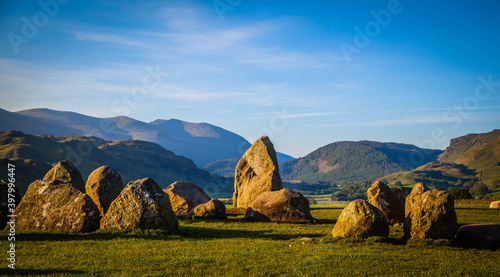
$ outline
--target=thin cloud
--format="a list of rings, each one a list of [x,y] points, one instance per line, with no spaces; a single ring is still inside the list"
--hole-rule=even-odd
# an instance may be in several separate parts
[[[280,118],[292,119],[310,117],[318,117],[329,116],[334,115],[345,114],[345,112],[326,112],[304,113],[288,113],[286,109],[282,111],[278,110],[271,112],[258,113],[250,114],[250,116],[256,117],[260,119],[269,119],[275,117],[276,117],[278,114]]]
[[[419,112],[438,111],[446,111],[453,110],[455,109],[451,108],[447,107],[449,108],[434,108],[414,109],[403,110],[383,111],[377,111],[380,113],[410,113]],[[500,109],[500,106],[496,106],[482,107],[478,106],[480,107],[472,108],[470,109],[477,110],[485,110],[496,109]]]
[[[250,97],[255,95],[253,93],[239,92],[216,92],[209,90],[200,90],[192,89],[174,85],[166,85],[160,85],[160,87],[153,93],[153,97],[160,99],[173,99],[193,101],[215,100],[226,99],[231,99],[245,97]]]
[[[320,124],[314,124],[314,126],[319,127],[355,127],[378,126],[394,126],[407,125],[430,124],[451,124],[453,125],[457,123],[458,118],[446,120],[441,113],[436,115],[430,115],[418,117],[411,117],[396,119],[373,120],[371,121],[347,122],[332,123]],[[471,116],[466,118],[462,117],[459,118],[460,122],[493,122],[500,121],[497,113],[490,112],[490,113],[479,112],[479,113],[470,114]],[[458,117],[458,114],[453,115]]]
[[[142,44],[137,40],[131,39],[126,37],[108,33],[89,33],[75,32],[74,37],[78,40],[84,41],[86,40],[98,42],[102,42],[121,45],[132,46],[139,46]]]

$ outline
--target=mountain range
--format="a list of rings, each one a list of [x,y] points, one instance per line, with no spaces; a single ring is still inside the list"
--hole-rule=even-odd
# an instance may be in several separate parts
[[[231,179],[239,159],[250,146],[249,142],[237,134],[207,123],[190,123],[175,119],[165,120],[160,119],[147,123],[123,116],[111,118],[97,118],[71,112],[64,112],[45,109],[32,109],[14,113],[0,109],[0,131],[19,130],[25,132],[4,132],[0,141],[0,156],[2,164],[14,160],[31,179],[40,179],[51,166],[68,155],[68,148],[82,152],[90,151],[92,155],[83,155],[81,170],[84,175],[101,165],[108,163],[118,171],[122,170],[126,180],[132,180],[146,176],[156,178],[163,184],[178,180],[192,181],[202,186],[215,184],[216,191],[229,194],[233,191]],[[421,181],[429,185],[445,188],[456,184],[483,181],[494,191],[496,182],[500,184],[500,129],[488,133],[468,135],[452,139],[446,151],[419,148],[413,145],[370,141],[344,141],[332,143],[322,147],[301,158],[296,159],[278,152],[281,179],[287,184],[299,184],[303,187],[311,186],[311,191],[341,186],[348,183],[380,179],[390,184],[412,185]],[[90,142],[92,147],[77,148]]]
[[[103,165],[107,165],[115,169],[121,176],[125,185],[130,181],[147,177],[151,177],[163,188],[178,180],[191,181],[202,187],[209,193],[215,194],[225,191],[231,191],[233,184],[230,180],[211,174],[204,170],[200,169],[189,159],[175,154],[154,143],[136,140],[120,140],[108,141],[92,136],[57,136],[31,135],[16,131],[0,132],[0,164],[1,168],[7,168],[7,162],[16,165],[16,184],[22,196],[25,192],[29,184],[34,181],[43,177],[53,165],[62,160],[68,159],[76,166],[85,180],[92,171]],[[0,179],[7,180],[7,171],[0,171]]]
[[[123,116],[108,118],[98,118],[72,112],[58,111],[47,109],[32,109],[16,112],[10,112],[0,108],[0,131],[18,130],[28,134],[62,136],[94,136],[106,140],[119,140],[130,139],[147,141],[155,143],[179,155],[192,159],[197,166],[202,167],[210,163],[227,159],[239,159],[251,145],[246,139],[234,133],[219,127],[206,123],[192,123],[174,119],[165,120],[159,119],[148,123]],[[294,158],[282,153],[278,153],[278,161],[286,161]]]

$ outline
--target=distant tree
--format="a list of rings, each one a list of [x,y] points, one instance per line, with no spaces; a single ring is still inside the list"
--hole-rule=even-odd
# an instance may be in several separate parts
[[[464,183],[462,187],[466,189],[470,189],[473,185],[472,181],[468,181]]]
[[[349,197],[348,196],[347,194],[342,192],[342,191],[339,192],[335,194],[332,194],[332,198],[331,196],[332,201],[340,201],[345,200]]]
[[[490,192],[487,186],[487,185],[482,182],[478,182],[474,184],[470,190],[470,192],[473,196],[478,197],[482,197],[489,193]]]
[[[312,205],[316,205],[317,203],[317,201],[316,200],[311,198],[310,200],[309,198],[309,204]]]
[[[454,187],[450,187],[448,190],[448,191],[454,198],[455,199],[473,199],[473,197],[469,191],[463,188]]]

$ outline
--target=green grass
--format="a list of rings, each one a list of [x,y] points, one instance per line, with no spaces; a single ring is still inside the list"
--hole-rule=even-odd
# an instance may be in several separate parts
[[[416,240],[404,241],[402,226],[392,227],[389,239],[373,238],[364,240],[348,239],[333,239],[330,234],[334,224],[345,205],[312,206],[310,210],[319,223],[315,225],[304,224],[252,223],[234,220],[220,221],[179,221],[179,231],[173,234],[153,230],[133,231],[104,230],[88,234],[80,234],[61,232],[23,232],[17,235],[16,251],[17,255],[16,274],[23,276],[64,276],[75,275],[98,276],[291,276],[364,276],[368,275],[389,276],[496,276],[500,270],[500,251],[461,249],[453,241],[439,240]],[[456,206],[459,224],[490,222],[500,222],[500,211],[489,209],[487,204],[477,204],[463,203]],[[6,232],[2,231],[0,246],[4,254],[7,247]],[[12,270],[3,268],[0,274],[13,274]],[[301,242],[302,237],[314,238],[312,242]]]

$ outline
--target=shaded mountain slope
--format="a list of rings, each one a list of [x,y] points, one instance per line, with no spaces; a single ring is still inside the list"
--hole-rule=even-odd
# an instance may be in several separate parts
[[[75,164],[85,179],[95,169],[103,165],[107,165],[115,169],[122,177],[125,182],[151,176],[161,187],[166,187],[172,182],[180,180],[191,181],[202,187],[210,186],[212,191],[216,188],[220,191],[224,191],[226,185],[223,178],[212,176],[207,172],[196,167],[192,160],[177,155],[156,144],[144,141],[131,140],[107,141],[94,137],[77,136],[69,137],[60,137],[37,135],[28,135],[16,131],[0,132],[0,159],[3,164],[10,162],[19,165],[18,176],[16,184],[22,194],[30,183],[41,177],[55,164],[60,160],[69,159]],[[5,179],[3,171],[0,178]]]

